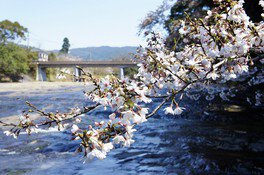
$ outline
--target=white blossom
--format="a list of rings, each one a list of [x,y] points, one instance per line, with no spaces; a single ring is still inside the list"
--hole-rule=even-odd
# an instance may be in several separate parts
[[[115,119],[116,115],[117,114],[113,113],[109,115],[109,119],[113,121]]]
[[[87,154],[87,158],[90,159],[94,159],[92,158],[96,157],[101,160],[105,158],[106,158],[106,154],[97,149],[93,149],[92,151]]]
[[[79,127],[75,124],[73,124],[72,127],[71,131],[72,133],[76,133],[79,129]]]
[[[124,142],[125,140],[125,138],[124,137],[120,135],[116,135],[113,139],[113,143],[118,144],[121,142]]]
[[[135,142],[132,138],[131,140],[130,134],[129,136],[126,132],[125,137],[125,141],[123,142],[123,146],[126,147],[130,147],[132,143],[133,144]]]
[[[220,76],[214,71],[213,71],[207,75],[207,78],[213,78],[211,79],[215,80]]]
[[[174,116],[174,111],[172,107],[172,105],[168,107],[167,106],[164,110],[166,115],[167,114],[173,114]]]
[[[112,149],[114,148],[113,144],[110,142],[108,143],[106,143],[102,145],[102,151],[103,153],[107,153]]]
[[[174,114],[176,115],[180,115],[183,111],[184,108],[185,110],[185,108],[177,106],[174,110]]]
[[[16,134],[9,131],[4,131],[3,133],[7,136],[12,136],[16,139],[17,139],[17,135]]]

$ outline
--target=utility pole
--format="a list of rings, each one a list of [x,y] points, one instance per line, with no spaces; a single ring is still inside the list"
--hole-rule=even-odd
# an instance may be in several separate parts
[[[27,33],[27,47],[29,50],[29,30]]]

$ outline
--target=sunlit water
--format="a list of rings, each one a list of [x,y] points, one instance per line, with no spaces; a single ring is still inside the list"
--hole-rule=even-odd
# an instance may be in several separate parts
[[[134,134],[136,142],[129,148],[117,148],[110,153],[105,160],[96,160],[89,161],[83,164],[82,154],[76,154],[75,151],[78,145],[78,141],[70,141],[71,137],[69,131],[59,132],[51,129],[49,132],[36,134],[29,136],[23,135],[17,140],[0,133],[0,170],[1,174],[46,174],[53,175],[58,174],[95,175],[116,174],[114,175],[139,174],[145,175],[152,174],[241,174],[264,174],[264,123],[263,114],[251,112],[237,113],[222,113],[206,115],[193,112],[199,107],[194,107],[195,103],[184,104],[186,105],[193,106],[192,110],[187,111],[181,116],[165,116],[161,111],[147,122],[137,127],[138,131]],[[0,93],[0,117],[15,115],[25,108],[24,101],[28,100],[37,106],[49,110],[56,110],[65,111],[69,110],[69,106],[81,106],[88,103],[84,98],[81,91],[61,89],[56,91],[50,90],[50,93],[37,93],[15,94],[12,92]],[[95,111],[86,115],[87,123],[95,121],[99,121],[108,113],[100,108]],[[158,101],[153,104],[158,105]]]

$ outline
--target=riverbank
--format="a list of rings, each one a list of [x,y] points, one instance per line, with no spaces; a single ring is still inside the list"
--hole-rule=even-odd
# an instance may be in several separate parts
[[[80,87],[83,88],[84,84],[83,82],[24,82],[22,83],[0,83],[0,93],[11,92],[18,92],[20,93],[38,91],[47,91],[64,88],[68,88],[73,87],[71,88],[76,88]]]

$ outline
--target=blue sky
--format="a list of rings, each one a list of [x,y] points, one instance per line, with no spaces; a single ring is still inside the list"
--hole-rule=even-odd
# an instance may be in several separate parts
[[[18,22],[29,29],[29,44],[46,50],[59,49],[61,48],[63,38],[68,37],[73,48],[92,46],[137,46],[140,44],[144,43],[144,39],[137,36],[138,26],[140,22],[146,15],[149,11],[154,10],[161,4],[163,0],[0,0],[1,7],[0,14],[0,21],[7,19]]]

